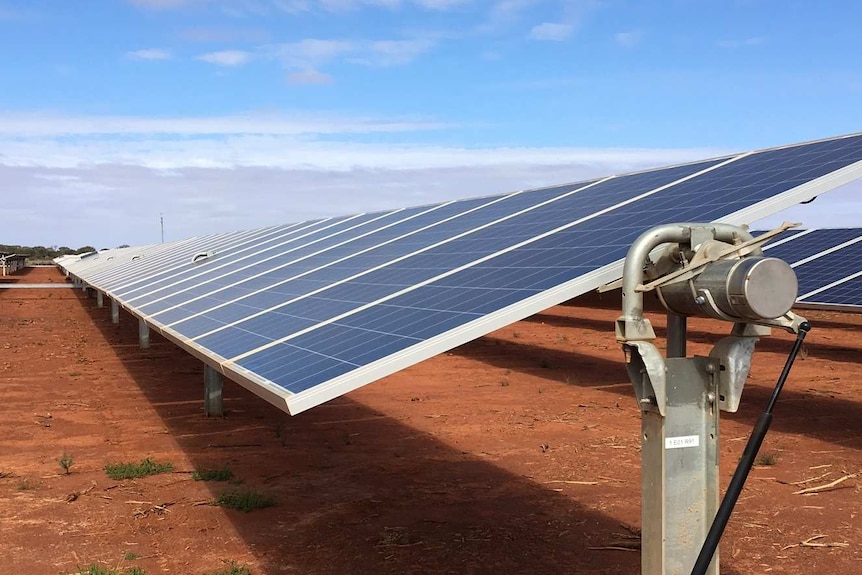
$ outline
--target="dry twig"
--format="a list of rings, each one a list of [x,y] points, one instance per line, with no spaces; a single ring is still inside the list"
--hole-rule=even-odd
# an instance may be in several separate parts
[[[849,547],[849,543],[845,542],[834,542],[830,543],[826,542],[814,542],[827,536],[823,534],[819,534],[811,537],[798,543],[787,545],[781,548],[782,551],[792,548],[801,547],[824,548],[840,548]]]
[[[818,493],[830,490],[834,488],[840,484],[848,479],[856,477],[857,474],[849,474],[834,481],[827,484],[812,487],[798,491],[794,492],[794,494],[809,494]]]
[[[802,485],[816,481],[824,478],[831,474],[831,471],[815,477],[794,482],[789,482],[781,480],[778,480],[779,483],[787,485],[791,485],[795,486],[798,485]]]

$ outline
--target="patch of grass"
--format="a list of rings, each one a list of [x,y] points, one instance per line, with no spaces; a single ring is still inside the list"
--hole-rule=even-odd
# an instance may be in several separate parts
[[[70,474],[70,469],[74,462],[72,455],[64,451],[62,457],[58,460],[59,466],[63,469],[65,474]]]
[[[755,459],[755,464],[761,466],[772,466],[777,464],[778,460],[778,455],[774,453],[770,452],[763,452]]]
[[[110,479],[118,480],[139,478],[173,471],[173,464],[169,462],[167,463],[159,463],[147,458],[138,463],[124,463],[108,464],[103,468]]]
[[[69,375],[71,377],[77,377],[83,375],[82,372],[76,371],[72,371],[74,372],[70,372]]]
[[[235,476],[226,464],[223,468],[216,469],[198,468],[192,473],[192,479],[196,481],[231,481]]]
[[[93,563],[84,567],[79,567],[75,573],[70,575],[146,575],[145,571],[139,567],[133,567],[123,570],[112,568],[94,563]]]
[[[251,575],[251,570],[246,566],[240,566],[235,562],[231,561],[227,569],[225,570],[221,570],[210,572],[208,572],[204,575]]]
[[[271,495],[263,494],[253,489],[244,489],[231,491],[221,494],[217,500],[217,504],[223,507],[240,510],[244,512],[271,507],[276,505],[275,499]]]
[[[127,561],[132,561],[137,559],[141,556],[131,551],[128,551],[124,553],[123,559]]]
[[[17,491],[27,491],[32,490],[36,488],[37,484],[26,477],[18,482],[17,487]]]

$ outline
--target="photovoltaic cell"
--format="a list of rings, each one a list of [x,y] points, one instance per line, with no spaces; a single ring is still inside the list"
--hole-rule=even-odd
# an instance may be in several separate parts
[[[808,305],[827,305],[831,307],[845,306],[851,309],[862,305],[862,294],[852,288],[858,275],[862,274],[862,228],[837,228],[833,229],[819,229],[787,232],[787,238],[779,238],[778,244],[773,247],[767,245],[764,250],[766,255],[782,258],[793,266],[799,283],[799,296],[798,303]],[[846,281],[848,286],[842,287]]]
[[[617,278],[627,249],[639,234],[654,225],[691,221],[745,223],[810,198],[862,175],[862,137],[855,135],[620,176],[511,194],[332,219],[209,238],[220,244],[213,257],[197,264],[190,263],[195,250],[207,251],[207,241],[196,239],[159,249],[149,257],[88,276],[82,267],[78,277],[107,293],[172,340],[202,355],[224,372],[293,414]],[[823,278],[839,273],[826,256],[799,264],[797,273],[810,268]],[[773,247],[774,254],[814,255],[820,244],[790,249],[799,238]],[[71,262],[67,268],[75,275],[80,263]]]

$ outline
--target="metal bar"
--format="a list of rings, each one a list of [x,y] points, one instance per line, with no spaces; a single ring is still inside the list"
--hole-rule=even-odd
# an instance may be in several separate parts
[[[150,346],[150,340],[149,327],[143,319],[139,319],[139,340],[141,349],[148,349]]]
[[[221,373],[207,364],[204,365],[204,378],[205,388],[204,399],[205,415],[208,417],[221,417],[224,415],[223,400],[223,377]]]
[[[682,358],[686,357],[687,353],[686,336],[687,338],[687,317],[675,314],[667,313],[667,358]]]

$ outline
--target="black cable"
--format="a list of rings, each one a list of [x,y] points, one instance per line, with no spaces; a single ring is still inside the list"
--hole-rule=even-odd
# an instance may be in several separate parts
[[[770,426],[773,416],[772,412],[796,358],[803,344],[804,339],[811,328],[810,322],[805,321],[800,324],[796,339],[764,412],[760,415],[757,421],[716,515],[692,570],[691,575],[705,575],[708,569],[724,531],[749,474],[761,445]]]

